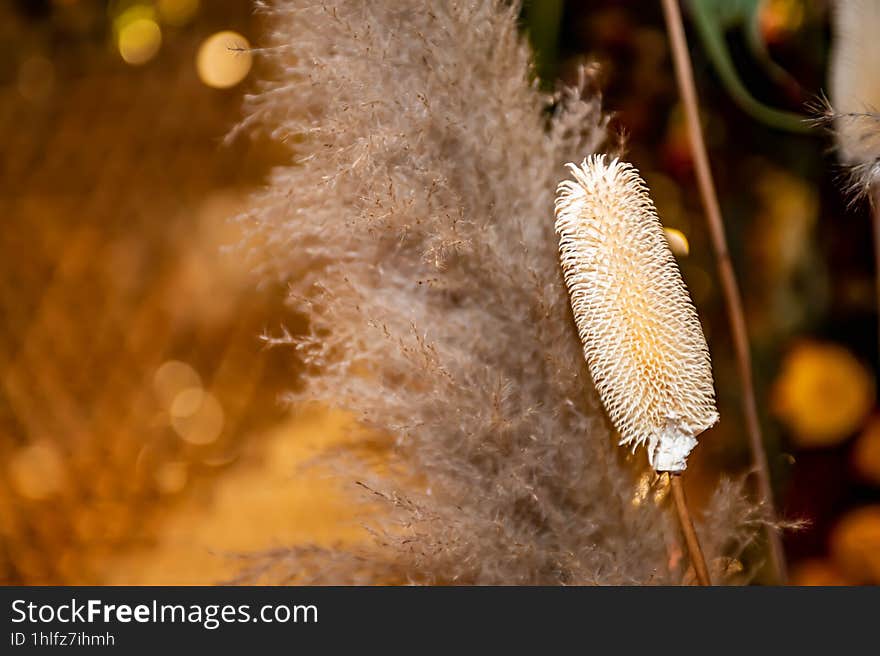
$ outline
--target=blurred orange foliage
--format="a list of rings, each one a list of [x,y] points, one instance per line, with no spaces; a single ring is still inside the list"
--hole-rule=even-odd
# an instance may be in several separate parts
[[[862,424],[873,406],[875,396],[874,381],[866,368],[844,348],[835,344],[807,341],[795,345],[785,358],[773,391],[772,406],[775,414],[791,431],[791,436],[797,446],[805,448],[830,446],[841,442],[851,436]]]

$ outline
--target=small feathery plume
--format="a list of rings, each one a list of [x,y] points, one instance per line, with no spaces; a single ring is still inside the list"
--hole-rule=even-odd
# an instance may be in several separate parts
[[[575,179],[562,181],[557,187],[556,222],[562,269],[586,360],[602,401],[621,438],[621,445],[646,445],[651,465],[658,471],[679,472],[685,470],[687,456],[697,443],[695,437],[718,421],[709,353],[699,320],[666,239],[647,187],[634,167],[615,158],[608,164],[602,155],[586,158],[581,166],[567,164]]]
[[[851,189],[858,196],[868,193],[872,186],[880,183],[880,40],[876,37],[880,26],[880,3],[875,0],[842,0],[835,3],[833,15],[834,38],[829,77],[832,108],[825,112],[833,123],[841,163],[850,167]]]

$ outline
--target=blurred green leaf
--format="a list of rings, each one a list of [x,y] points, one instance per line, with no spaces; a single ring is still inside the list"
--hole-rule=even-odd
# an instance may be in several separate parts
[[[735,67],[725,40],[726,30],[733,28],[744,29],[751,52],[772,78],[780,83],[795,84],[790,75],[770,58],[760,33],[759,18],[762,0],[688,0],[693,22],[712,64],[729,94],[740,107],[754,118],[772,127],[794,132],[809,132],[811,127],[805,122],[805,116],[773,108],[756,99],[743,84]]]
[[[525,4],[523,11],[524,21],[535,56],[536,71],[543,85],[552,85],[557,73],[558,57],[558,43],[564,4],[564,0],[531,0]]]

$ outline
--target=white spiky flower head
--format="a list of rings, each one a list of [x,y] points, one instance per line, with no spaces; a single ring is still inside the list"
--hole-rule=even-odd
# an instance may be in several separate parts
[[[580,165],[567,164],[574,178],[558,184],[556,203],[556,231],[559,237],[561,266],[589,370],[606,411],[619,432],[622,445],[646,446],[651,466],[658,471],[680,472],[686,468],[686,458],[697,443],[695,437],[718,421],[709,353],[700,322],[667,242],[648,189],[635,168],[615,158],[609,164],[601,154],[587,159]]]

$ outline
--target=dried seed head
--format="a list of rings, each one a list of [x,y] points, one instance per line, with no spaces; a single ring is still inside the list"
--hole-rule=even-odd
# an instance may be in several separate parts
[[[604,156],[592,156],[579,166],[568,164],[575,180],[565,180],[558,185],[556,204],[556,231],[559,236],[561,265],[588,366],[605,408],[621,436],[622,445],[646,445],[651,465],[658,471],[684,471],[687,457],[696,444],[695,436],[718,422],[709,353],[699,320],[666,239],[646,186],[636,169],[615,159],[606,164]]]

